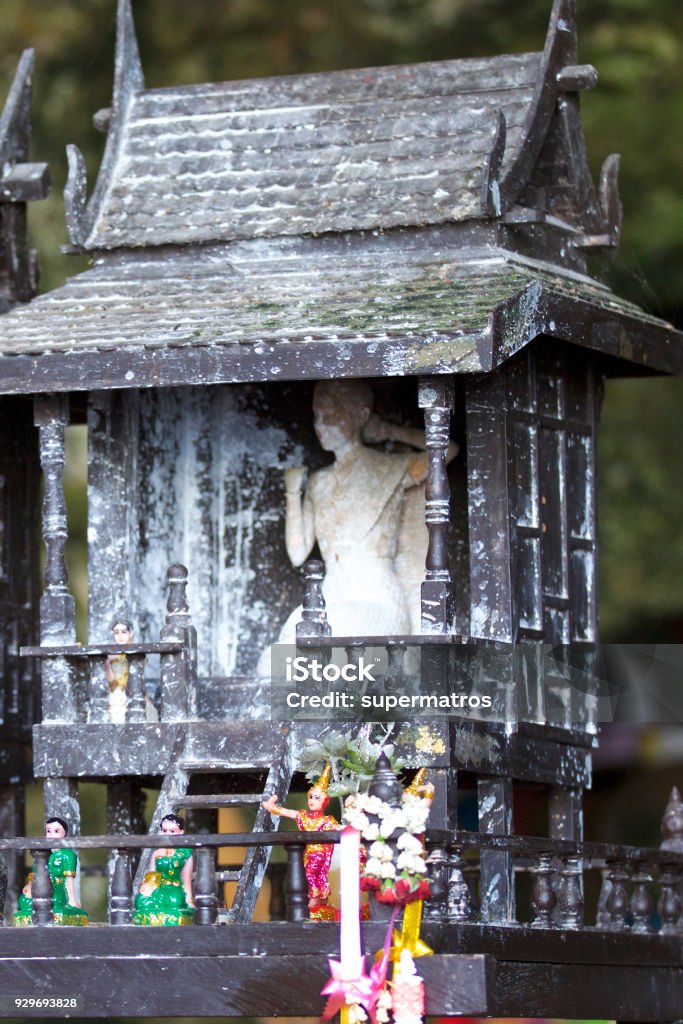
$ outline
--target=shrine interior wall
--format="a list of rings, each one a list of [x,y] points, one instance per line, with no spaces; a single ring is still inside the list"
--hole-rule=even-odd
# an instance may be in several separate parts
[[[285,468],[306,465],[309,473],[329,463],[332,457],[322,450],[313,430],[312,398],[313,381],[92,393],[88,408],[89,600],[89,640],[109,639],[112,617],[123,614],[133,619],[139,640],[156,639],[165,617],[165,576],[168,566],[179,561],[189,569],[188,599],[198,635],[199,675],[207,677],[250,676],[262,649],[275,639],[282,623],[303,598],[303,576],[290,564],[285,547]],[[372,381],[377,412],[384,417],[417,426],[421,421],[415,380]],[[455,532],[453,544],[462,546]]]

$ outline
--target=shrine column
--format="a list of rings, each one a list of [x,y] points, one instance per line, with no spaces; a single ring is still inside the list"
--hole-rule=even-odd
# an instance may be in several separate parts
[[[40,602],[40,639],[42,647],[58,647],[75,643],[75,601],[69,590],[65,552],[67,537],[67,520],[63,484],[65,453],[65,429],[69,421],[68,395],[45,395],[36,398],[34,406],[34,421],[39,430],[40,459],[44,480],[42,530],[45,547],[44,589]],[[71,669],[65,657],[42,658],[42,722],[69,722],[77,720]],[[73,834],[79,830],[79,813],[75,780],[53,778],[45,781],[45,811],[47,816],[56,815],[66,819]]]
[[[455,609],[455,605],[448,553],[447,538],[450,521],[450,487],[448,478],[447,459],[450,440],[450,418],[453,405],[453,385],[450,378],[431,377],[419,380],[418,403],[425,411],[425,439],[429,462],[425,493],[425,519],[429,537],[426,561],[426,576],[421,588],[422,626],[423,633],[448,633],[452,631]]]

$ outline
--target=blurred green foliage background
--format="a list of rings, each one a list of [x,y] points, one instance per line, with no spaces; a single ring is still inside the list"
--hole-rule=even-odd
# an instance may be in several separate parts
[[[156,86],[542,49],[552,0],[334,0],[168,0],[132,0],[147,84]],[[683,81],[678,70],[683,62],[683,7],[675,0],[579,0],[580,60],[594,64],[600,73],[599,87],[581,98],[589,152],[595,174],[610,152],[622,153],[621,193],[625,211],[623,241],[617,258],[607,272],[613,287],[653,312],[683,327]],[[683,401],[683,381],[650,379],[608,382],[601,435],[599,496],[603,639],[678,640],[683,632],[683,447],[679,442],[679,419]],[[44,288],[51,288],[86,266],[83,257],[59,255],[66,238],[61,191],[66,177],[65,144],[75,142],[86,156],[92,188],[105,139],[92,128],[92,115],[111,101],[117,0],[3,0],[0,36],[0,86],[6,90],[23,47],[36,47],[33,159],[50,161],[55,181],[53,196],[30,209],[32,238],[41,255]],[[77,544],[85,533],[81,514],[72,523]]]

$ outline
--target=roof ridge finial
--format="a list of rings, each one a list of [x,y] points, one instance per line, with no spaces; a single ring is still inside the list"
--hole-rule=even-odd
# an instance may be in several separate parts
[[[64,193],[68,231],[71,243],[79,247],[84,246],[96,220],[107,185],[113,173],[133,96],[144,89],[144,78],[133,18],[131,0],[118,0],[114,79],[111,110],[104,111],[107,134],[107,141],[92,196],[87,201],[87,177],[84,158],[76,145],[67,147],[69,173]]]
[[[26,49],[22,54],[0,116],[0,156],[3,162],[15,160],[28,161],[28,149],[31,126],[31,97],[34,62],[34,49]]]
[[[144,75],[141,62],[134,21],[131,0],[118,0],[114,87],[113,94],[113,106],[114,110],[126,101],[130,93],[138,91],[144,88]]]
[[[576,5],[576,0],[553,0],[544,50],[548,56],[562,37],[563,43],[562,49],[566,52],[564,64],[575,64],[578,58],[577,18]]]

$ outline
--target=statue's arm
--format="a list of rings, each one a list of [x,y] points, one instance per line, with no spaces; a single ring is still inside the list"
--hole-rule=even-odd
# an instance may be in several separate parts
[[[412,484],[416,485],[426,481],[428,469],[428,457],[426,453],[426,445],[425,432],[418,428],[402,426],[385,421],[373,413],[364,429],[363,437],[366,442],[376,443],[387,441],[396,441],[419,450],[420,454],[415,455],[409,460],[408,475]],[[450,440],[447,452],[446,459],[447,465],[459,454],[459,444]]]
[[[313,504],[308,488],[302,497],[302,491],[306,470],[302,467],[294,467],[285,471],[286,509],[285,540],[288,556],[295,567],[302,565],[312,550],[315,540]]]

